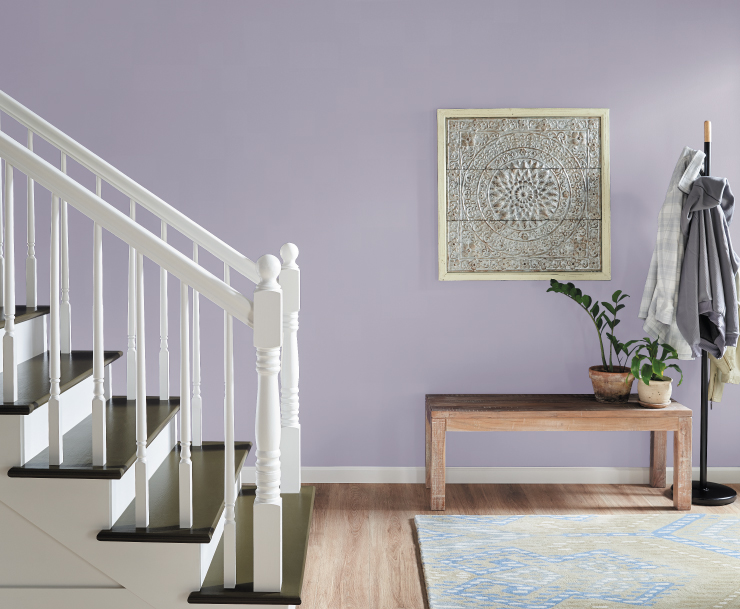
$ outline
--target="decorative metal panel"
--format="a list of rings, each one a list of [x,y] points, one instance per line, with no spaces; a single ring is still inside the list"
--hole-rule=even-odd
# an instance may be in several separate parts
[[[568,276],[583,279],[607,279],[609,275],[608,245],[608,156],[604,152],[608,129],[607,110],[552,110],[530,111],[500,110],[478,111],[482,116],[470,116],[477,111],[440,111],[440,166],[444,179],[440,181],[440,229],[440,279],[545,279]],[[514,116],[495,116],[496,112]]]

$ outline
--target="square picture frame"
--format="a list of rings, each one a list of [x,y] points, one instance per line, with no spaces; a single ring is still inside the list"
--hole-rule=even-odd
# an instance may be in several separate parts
[[[610,226],[609,110],[601,108],[508,108],[504,109],[438,109],[438,256],[440,280],[611,280]]]

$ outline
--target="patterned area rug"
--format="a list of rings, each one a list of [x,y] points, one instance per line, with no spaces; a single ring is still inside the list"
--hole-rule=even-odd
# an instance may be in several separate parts
[[[627,606],[679,609],[740,608],[740,517],[699,514],[671,515],[648,514],[609,516],[587,515],[562,516],[415,516],[430,609],[514,608],[521,609],[623,609]]]

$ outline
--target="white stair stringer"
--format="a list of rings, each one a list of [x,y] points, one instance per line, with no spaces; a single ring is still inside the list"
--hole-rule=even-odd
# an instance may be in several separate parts
[[[181,609],[188,606],[187,599],[189,593],[200,588],[223,531],[224,517],[223,513],[209,544],[187,543],[98,542],[96,535],[101,530],[110,528],[133,498],[134,467],[130,468],[121,480],[111,480],[8,478],[6,465],[0,473],[0,500],[76,554],[147,603],[158,609]],[[151,477],[175,444],[175,418],[148,447],[149,472]]]
[[[53,607],[57,609],[77,609],[85,607],[104,607],[108,609],[152,609],[151,605],[142,600],[17,513],[0,501],[0,547],[5,550],[0,556],[0,607],[16,609],[38,609],[44,607]]]

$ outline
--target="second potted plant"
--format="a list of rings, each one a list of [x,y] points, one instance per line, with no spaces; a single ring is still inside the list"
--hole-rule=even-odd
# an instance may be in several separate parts
[[[621,344],[614,334],[614,329],[620,322],[616,314],[626,306],[621,302],[629,296],[618,290],[613,293],[611,302],[595,302],[591,296],[585,294],[572,283],[563,284],[552,278],[548,291],[564,294],[576,302],[589,316],[597,331],[600,347],[602,364],[589,367],[589,375],[593,386],[595,399],[600,402],[626,402],[629,398],[634,377],[627,363],[631,354],[635,349],[631,348],[636,340]],[[609,358],[607,362],[603,336],[605,335],[609,342]]]
[[[631,370],[634,377],[638,379],[638,399],[642,405],[655,408],[662,408],[670,404],[672,389],[672,378],[664,375],[666,368],[673,368],[682,375],[677,385],[682,383],[683,376],[680,367],[676,364],[666,364],[670,360],[678,359],[677,351],[668,344],[662,344],[645,336],[642,340],[630,342],[638,342],[631,364]],[[663,349],[662,354],[658,356],[659,347]]]

